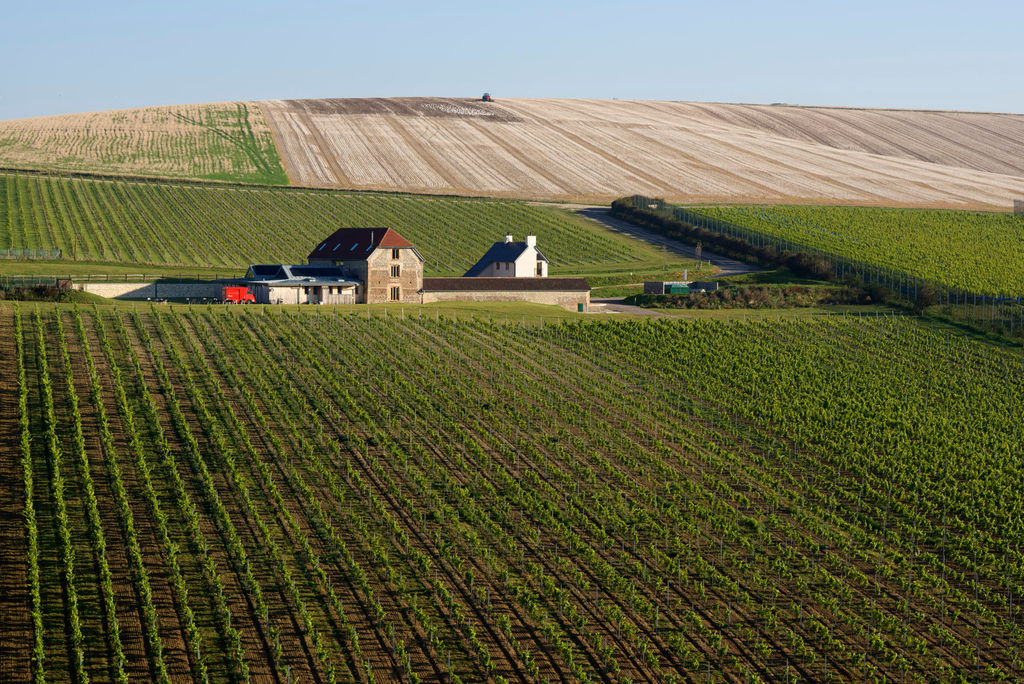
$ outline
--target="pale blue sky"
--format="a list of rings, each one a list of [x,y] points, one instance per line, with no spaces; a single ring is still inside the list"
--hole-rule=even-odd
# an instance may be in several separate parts
[[[752,2],[703,0],[699,2],[620,1],[338,2],[195,1],[161,2],[7,2],[0,13],[5,27],[0,56],[6,68],[0,81],[0,119],[151,105],[280,98],[384,96],[477,96],[486,89],[497,97],[572,97],[752,102],[1024,112],[1024,2],[971,1]]]

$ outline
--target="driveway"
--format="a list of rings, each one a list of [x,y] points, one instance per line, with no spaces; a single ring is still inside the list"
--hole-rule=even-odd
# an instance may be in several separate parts
[[[632,305],[624,304],[622,298],[591,298],[590,303],[590,313],[595,314],[628,314],[640,316],[655,317],[667,317],[665,313],[655,310]]]
[[[658,245],[687,258],[696,259],[696,251],[694,247],[662,236],[623,220],[611,216],[609,208],[594,206],[575,209],[575,213],[598,222],[615,231]],[[719,269],[715,276],[723,277],[764,271],[761,267],[748,264],[702,249],[700,259],[708,261]]]

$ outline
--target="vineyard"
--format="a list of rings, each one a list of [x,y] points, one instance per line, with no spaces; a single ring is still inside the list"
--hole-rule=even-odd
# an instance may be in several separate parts
[[[953,289],[989,295],[1017,297],[1024,294],[1024,216],[1006,213],[935,210],[794,206],[696,207],[693,213],[726,222],[792,243],[793,249],[805,247],[939,283]]]
[[[253,263],[303,263],[313,246],[339,227],[389,226],[414,243],[425,257],[427,275],[460,275],[480,258],[490,245],[509,232],[521,240],[527,231],[538,236],[539,244],[552,263],[552,274],[583,273],[594,266],[631,269],[665,265],[669,260],[663,253],[639,241],[614,234],[596,224],[564,212],[514,201],[374,194],[73,178],[0,172],[0,249],[61,249],[66,259],[141,264],[244,268]]]
[[[42,117],[0,122],[0,167],[231,181],[283,185],[288,184],[270,129],[258,106],[251,103],[236,102],[214,104],[155,107]]]
[[[578,323],[528,327],[469,319],[347,316],[338,312],[200,308],[34,308],[0,308],[0,371],[11,380],[0,394],[0,425],[14,448],[0,452],[18,513],[0,518],[5,613],[0,625],[0,679],[7,681],[643,681],[1014,680],[1021,677],[1024,471],[1020,449],[1022,355],[900,317],[832,317],[814,320]]]

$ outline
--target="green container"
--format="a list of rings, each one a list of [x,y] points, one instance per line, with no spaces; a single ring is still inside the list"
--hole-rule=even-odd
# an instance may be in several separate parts
[[[667,294],[689,294],[689,287],[686,285],[673,285],[668,288]]]

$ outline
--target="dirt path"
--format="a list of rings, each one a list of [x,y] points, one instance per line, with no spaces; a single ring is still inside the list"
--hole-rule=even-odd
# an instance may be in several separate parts
[[[621,219],[611,216],[609,208],[596,206],[573,208],[575,213],[600,223],[611,229],[665,248],[687,258],[696,259],[696,251],[694,247],[659,235]],[[702,249],[701,260],[706,260],[718,269],[716,276],[723,277],[763,271],[760,267],[722,256],[708,250]]]
[[[625,304],[623,298],[591,298],[590,313],[601,314],[627,314],[651,317],[666,317],[668,314],[652,309],[648,309],[637,306]]]

